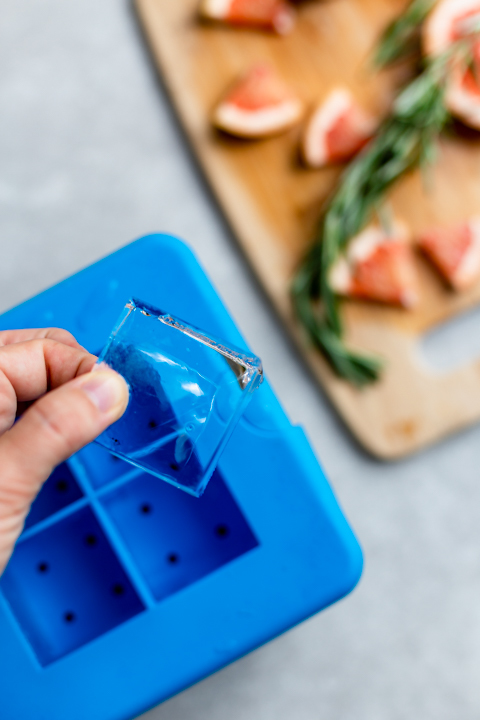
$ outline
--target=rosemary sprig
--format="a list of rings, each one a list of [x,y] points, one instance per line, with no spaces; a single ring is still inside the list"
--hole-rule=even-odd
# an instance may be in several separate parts
[[[382,364],[379,359],[357,354],[346,348],[342,339],[343,332],[337,297],[329,285],[329,271],[335,261],[347,246],[349,241],[364,228],[392,185],[404,174],[434,157],[435,141],[450,117],[444,102],[444,88],[451,51],[435,59],[427,61],[424,71],[401,91],[394,105],[392,114],[382,125],[377,135],[365,149],[349,166],[342,176],[338,189],[327,206],[322,218],[314,245],[304,261],[293,283],[292,294],[295,312],[313,344],[320,350],[338,375],[358,386],[371,382],[378,377]]]
[[[404,59],[415,53],[419,46],[420,27],[435,4],[436,0],[413,0],[403,13],[388,26],[382,35],[378,45],[374,60],[377,67],[382,68]]]

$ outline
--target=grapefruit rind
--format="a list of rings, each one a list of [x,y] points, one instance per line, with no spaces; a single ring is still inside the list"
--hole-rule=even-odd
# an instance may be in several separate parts
[[[423,48],[426,55],[433,56],[437,56],[447,49],[454,39],[453,32],[456,20],[477,11],[480,16],[480,4],[479,0],[441,0],[435,6],[427,18],[424,25],[422,34]]]

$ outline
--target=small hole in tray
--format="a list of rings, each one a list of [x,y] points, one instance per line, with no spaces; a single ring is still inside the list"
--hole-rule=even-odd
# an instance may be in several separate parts
[[[156,420],[152,419],[148,422],[148,426],[150,429],[154,429],[158,427],[158,424]]]
[[[174,463],[170,463],[170,468],[174,471],[179,471],[180,468],[179,468],[178,464]]]
[[[223,538],[227,537],[230,531],[227,525],[223,524],[221,524],[215,527],[215,533],[219,538]]]
[[[66,492],[68,489],[68,485],[69,487],[68,481],[64,479],[61,479],[57,481],[56,486],[57,491],[62,492]]]
[[[48,571],[49,568],[48,563],[44,562],[42,562],[38,564],[38,570],[40,573],[44,573]]]
[[[119,596],[124,594],[125,590],[123,585],[118,583],[119,584],[115,584],[112,588],[112,591],[114,595]]]
[[[70,623],[74,621],[75,619],[75,615],[73,612],[69,611],[64,614],[64,618],[65,622]]]
[[[178,563],[180,558],[179,558],[178,554],[174,553],[172,553],[168,555],[167,559],[170,564],[176,564]]]
[[[152,507],[150,504],[146,503],[145,503],[140,506],[140,512],[143,514],[150,514],[152,511]]]
[[[85,543],[89,546],[95,546],[97,543],[97,538],[94,534],[90,534],[85,537]]]

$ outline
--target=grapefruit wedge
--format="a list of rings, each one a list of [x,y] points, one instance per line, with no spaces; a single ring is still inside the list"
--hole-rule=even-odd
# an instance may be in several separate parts
[[[453,115],[474,129],[480,129],[480,32],[480,0],[440,0],[428,17],[423,29],[423,44],[426,55],[437,56],[447,50],[451,44],[464,38],[466,47],[470,46],[470,57],[468,62],[464,57],[453,58],[445,99],[447,106]]]
[[[435,266],[451,287],[457,290],[464,290],[471,286],[480,276],[480,217],[475,217],[449,228],[434,228],[426,232],[419,238],[418,245]]]
[[[417,283],[412,250],[409,243],[409,234],[405,224],[396,221],[389,233],[377,225],[370,225],[351,241],[345,255],[339,258],[330,271],[329,280],[331,288],[337,293],[349,297],[370,300],[410,308],[414,307],[418,301]]]
[[[311,167],[318,168],[329,164],[349,161],[366,144],[373,135],[378,123],[359,107],[350,92],[344,88],[336,88],[329,94],[327,98],[312,114],[304,132],[302,143],[302,155],[306,164]]]
[[[203,18],[224,22],[230,24],[270,30],[283,35],[289,33],[295,24],[295,12],[292,6],[283,0],[202,0],[200,7],[200,13]]]
[[[214,111],[212,121],[216,127],[232,135],[245,138],[259,138],[271,136],[287,129],[299,121],[303,113],[303,104],[270,66],[259,65],[254,67],[229,89]]]

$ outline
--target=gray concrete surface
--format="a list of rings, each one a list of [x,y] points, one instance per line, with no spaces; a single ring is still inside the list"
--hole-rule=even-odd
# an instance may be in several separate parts
[[[83,0],[77,3],[58,0],[2,0],[0,14],[0,310],[4,310],[144,233],[160,229],[182,236],[193,246],[254,350],[262,356],[271,381],[293,422],[303,424],[363,545],[366,559],[364,577],[352,596],[275,641],[143,716],[145,720],[435,720],[477,720],[480,716],[480,427],[473,428],[412,459],[387,466],[366,456],[349,437],[288,342],[221,219],[184,142],[166,98],[156,78],[127,0]],[[478,313],[468,321],[468,333],[453,335],[466,352],[474,351],[480,323]],[[433,340],[433,352],[445,356],[453,341]]]

